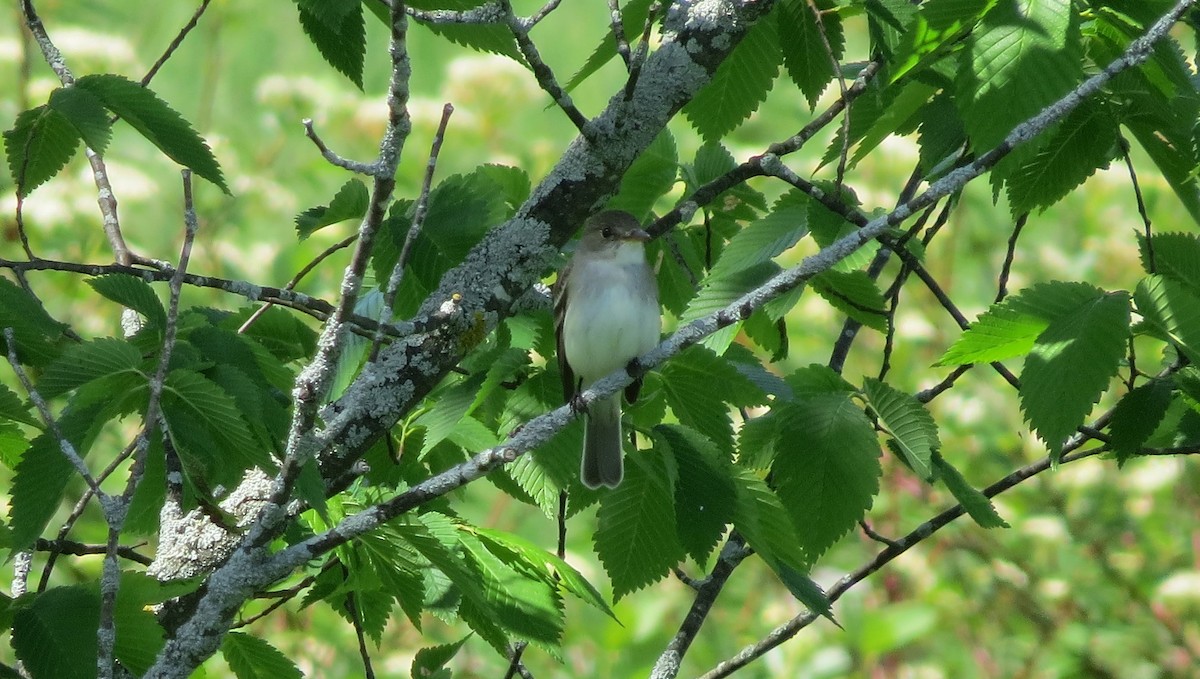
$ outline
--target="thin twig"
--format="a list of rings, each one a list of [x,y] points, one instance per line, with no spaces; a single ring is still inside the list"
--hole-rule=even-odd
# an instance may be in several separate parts
[[[141,79],[140,84],[144,87],[150,83],[158,72],[175,52],[187,36],[198,24],[199,20],[209,6],[211,0],[202,0],[200,5],[189,20],[182,28],[153,65]]]
[[[290,291],[294,289],[308,273],[314,270],[323,261],[337,252],[349,246],[358,238],[359,234],[355,233],[330,246],[320,253],[298,271],[282,289]],[[254,311],[239,328],[237,332],[243,334],[275,305],[274,301],[269,301]],[[383,332],[380,328],[376,332]]]
[[[1143,221],[1146,255],[1146,269],[1151,274],[1157,273],[1152,235],[1152,225],[1140,186],[1130,153],[1130,146],[1128,142],[1123,136],[1118,136],[1123,158],[1129,174],[1132,188],[1134,192],[1139,214]]]
[[[423,226],[428,210],[428,204],[438,157],[442,146],[450,117],[455,109],[451,103],[445,103],[436,133],[432,142],[421,189],[414,208],[413,217],[397,260],[385,285],[383,296],[383,304],[379,318],[380,328],[393,319],[395,298],[402,284],[411,256],[413,246]],[[384,335],[378,331],[372,341],[369,360],[375,361]]]
[[[53,554],[65,554],[77,556],[100,555],[105,555],[109,546],[98,544],[86,544],[74,541],[61,539],[51,540],[40,538],[35,541],[33,549],[40,552],[47,552]],[[117,553],[120,557],[147,567],[154,561],[150,558],[136,551],[133,547],[125,546],[120,546]]]
[[[806,4],[813,17],[825,53],[828,58],[841,94],[841,100],[847,99],[847,88],[843,71],[827,35],[820,11],[813,0],[807,0]],[[850,144],[849,135],[852,107],[847,105],[842,119],[841,136],[841,147],[836,172],[835,186],[840,190],[844,182]]]
[[[1005,259],[998,278],[996,303],[1002,302],[1008,294],[1008,283],[1015,258],[1016,245],[1020,235],[1028,220],[1029,213],[1027,212],[1019,216],[1014,225],[1013,230],[1007,242]]]
[[[529,36],[529,27],[526,22],[516,15],[509,0],[499,0],[506,17],[506,22],[520,50],[541,88],[545,91],[585,138],[590,137],[587,127],[588,120],[575,106],[570,96],[558,83],[552,71],[542,58],[536,46]]]
[[[649,51],[650,38],[655,20],[661,8],[660,0],[654,0],[649,7],[639,42],[631,56],[628,68],[628,76],[624,91],[626,101],[631,100],[640,77],[642,68],[646,61]]]
[[[58,443],[61,451],[92,491],[98,495],[103,493],[72,442],[66,438],[49,408],[47,403],[35,387],[22,366],[17,353],[17,343],[12,327],[5,327],[3,331],[7,348],[7,358],[18,380],[26,391],[48,429]]]
[[[622,59],[626,67],[627,71],[632,69],[630,46],[625,34],[621,14],[621,10],[619,4],[619,0],[608,0],[609,16],[611,29],[613,36],[617,53]]]
[[[381,171],[378,162],[364,163],[343,158],[328,147],[315,130],[312,119],[306,118],[301,121],[307,135],[328,163],[349,171],[367,176],[375,176]]]

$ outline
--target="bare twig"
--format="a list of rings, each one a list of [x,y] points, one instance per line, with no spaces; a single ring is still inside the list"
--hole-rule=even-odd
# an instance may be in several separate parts
[[[1139,213],[1143,221],[1146,255],[1146,268],[1151,274],[1156,273],[1155,255],[1152,238],[1152,225],[1140,186],[1130,153],[1130,147],[1128,141],[1122,136],[1118,136],[1119,143],[1123,158],[1127,168]]]
[[[358,238],[359,234],[355,233],[330,246],[321,252],[297,272],[282,289],[290,291],[294,289],[305,276],[312,271],[323,261],[337,252],[349,246]],[[254,311],[239,328],[237,332],[242,335],[267,312],[271,307],[275,306],[275,302],[270,301]],[[383,332],[380,328],[376,332]]]
[[[1000,302],[1008,295],[1008,283],[1015,258],[1016,245],[1022,231],[1028,220],[1029,213],[1025,212],[1018,217],[1007,243],[1005,259],[998,278],[996,302]]]
[[[148,86],[158,72],[172,56],[187,36],[198,24],[199,20],[209,6],[211,0],[202,0],[200,5],[189,20],[181,29],[152,67],[147,72],[140,81],[141,85]]]
[[[395,297],[400,288],[411,257],[412,247],[423,226],[428,209],[428,203],[439,153],[444,139],[449,120],[455,108],[450,103],[446,103],[432,144],[420,193],[414,208],[413,217],[397,260],[384,288],[383,305],[379,318],[380,328],[392,320]],[[370,360],[375,360],[383,337],[382,332],[377,332],[373,339],[370,354]]]
[[[343,158],[330,149],[316,132],[312,119],[306,118],[302,120],[306,135],[313,143],[322,155],[330,164],[355,173],[370,176],[375,176],[381,171],[378,162],[364,163]]]
[[[616,52],[622,59],[628,72],[632,67],[631,56],[629,43],[625,36],[619,3],[619,0],[608,0],[610,26],[614,39]]]
[[[570,96],[558,83],[552,71],[542,58],[536,46],[529,36],[529,25],[514,13],[510,0],[498,0],[505,14],[506,22],[522,54],[541,88],[545,91],[585,138],[590,136],[587,128],[588,120],[575,106]]]

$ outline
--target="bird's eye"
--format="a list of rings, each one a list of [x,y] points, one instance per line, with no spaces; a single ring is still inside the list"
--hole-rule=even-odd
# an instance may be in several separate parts
[[[612,227],[605,227],[602,231],[602,236],[606,239],[611,239],[614,234]]]

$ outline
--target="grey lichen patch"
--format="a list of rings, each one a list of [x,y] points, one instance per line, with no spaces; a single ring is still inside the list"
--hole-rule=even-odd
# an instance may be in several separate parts
[[[179,504],[167,501],[160,513],[161,532],[155,560],[147,570],[148,574],[160,580],[178,580],[206,574],[231,554],[241,537],[240,533],[220,526],[199,510],[192,510],[184,514]],[[236,520],[239,528],[247,527],[259,514],[270,494],[273,480],[259,469],[251,469],[239,485],[219,504],[220,508]]]

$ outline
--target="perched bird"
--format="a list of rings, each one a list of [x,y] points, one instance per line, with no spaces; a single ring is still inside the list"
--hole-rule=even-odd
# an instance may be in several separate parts
[[[553,289],[558,362],[561,371],[565,397],[569,401],[594,382],[629,364],[633,359],[651,350],[660,341],[661,321],[656,279],[645,258],[644,243],[651,237],[631,214],[621,211],[605,211],[588,218],[573,258],[560,273]],[[623,477],[621,397],[620,393],[593,402],[587,407],[586,430],[580,478],[588,488],[617,487]],[[635,401],[641,386],[640,378],[624,390],[629,402]]]

